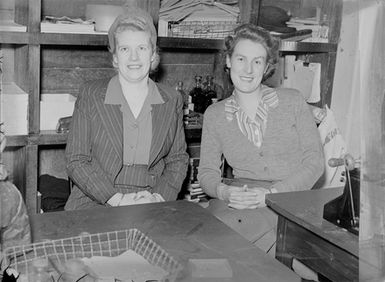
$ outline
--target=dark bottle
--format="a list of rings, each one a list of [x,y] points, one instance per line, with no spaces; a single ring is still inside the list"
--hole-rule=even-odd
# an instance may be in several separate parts
[[[190,95],[192,99],[192,103],[194,104],[194,111],[199,113],[203,113],[205,109],[205,99],[204,92],[202,88],[202,76],[197,76],[199,75],[195,76],[195,85],[192,89],[189,94]]]
[[[215,102],[217,101],[217,94],[213,80],[214,80],[214,77],[209,75],[206,78],[205,86],[204,87],[205,105],[205,109],[210,105]]]

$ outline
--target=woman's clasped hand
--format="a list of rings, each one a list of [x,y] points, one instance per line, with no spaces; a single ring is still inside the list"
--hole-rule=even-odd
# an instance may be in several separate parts
[[[119,206],[148,203],[163,202],[165,201],[161,195],[157,193],[151,193],[145,190],[134,193],[132,193],[124,194],[120,203]]]
[[[270,191],[264,188],[256,187],[249,187],[246,185],[242,186],[244,187],[226,185],[222,190],[222,198],[228,202],[228,206],[237,209],[254,209],[266,206],[265,202],[265,198],[266,194],[270,193]]]
[[[107,202],[112,206],[123,206],[141,204],[150,203],[163,202],[165,201],[163,197],[159,194],[157,193],[151,193],[148,191],[144,190],[142,191],[137,192],[122,194],[124,193],[117,193]]]

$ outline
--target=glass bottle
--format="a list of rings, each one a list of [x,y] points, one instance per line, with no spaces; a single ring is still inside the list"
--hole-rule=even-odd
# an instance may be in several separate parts
[[[32,272],[29,276],[28,282],[52,282],[52,279],[48,272],[48,260],[45,258],[37,258],[39,259],[35,259],[32,263]]]
[[[183,113],[184,115],[188,115],[189,113],[189,104],[191,100],[190,95],[188,95],[184,89],[183,81],[178,81],[176,89],[181,95],[183,99]]]
[[[194,111],[199,113],[203,113],[205,104],[204,101],[204,95],[202,87],[202,76],[196,75],[195,78],[195,85],[189,93],[192,99],[192,103],[194,104]]]
[[[205,109],[210,105],[215,102],[217,101],[217,91],[216,93],[214,82],[213,83],[214,77],[209,75],[206,77],[206,81],[204,90],[205,100],[206,100]]]

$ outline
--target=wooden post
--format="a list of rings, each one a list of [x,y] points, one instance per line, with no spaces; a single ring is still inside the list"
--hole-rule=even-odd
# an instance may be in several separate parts
[[[26,166],[25,170],[26,176],[26,183],[25,200],[28,214],[33,214],[37,213],[37,192],[38,188],[37,184],[38,170],[38,145],[28,145],[24,147],[25,152]]]

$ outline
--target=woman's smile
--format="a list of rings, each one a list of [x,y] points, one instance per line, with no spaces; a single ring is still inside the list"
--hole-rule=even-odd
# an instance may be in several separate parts
[[[129,64],[127,67],[130,69],[138,69],[142,67],[142,65],[138,64]]]
[[[245,76],[240,76],[240,78],[242,81],[251,82],[254,78],[255,77]]]

